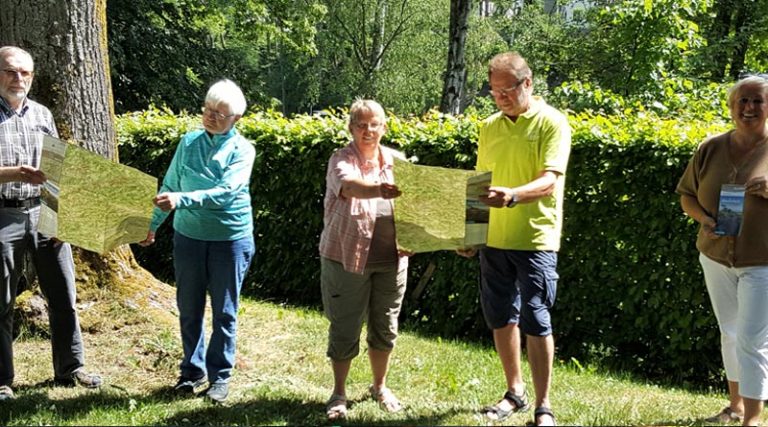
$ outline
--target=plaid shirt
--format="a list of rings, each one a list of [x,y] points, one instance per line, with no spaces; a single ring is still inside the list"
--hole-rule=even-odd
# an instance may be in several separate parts
[[[29,165],[39,169],[42,146],[42,139],[43,133],[58,138],[57,130],[51,113],[47,108],[36,102],[27,99],[22,108],[17,114],[4,99],[0,97],[0,167],[11,167]],[[21,182],[9,182],[0,184],[0,198],[9,199],[25,199],[40,196],[40,186]]]
[[[380,162],[365,161],[353,142],[333,154],[329,160],[326,178],[326,191],[324,205],[324,228],[321,236],[319,248],[320,256],[342,263],[346,271],[362,274],[365,268],[375,225],[377,205],[376,199],[345,198],[341,194],[342,181],[346,179],[362,179],[369,182],[379,182],[394,183],[393,166],[393,156],[404,158],[403,154],[380,145]],[[408,258],[400,255],[399,260],[400,269],[406,267]]]

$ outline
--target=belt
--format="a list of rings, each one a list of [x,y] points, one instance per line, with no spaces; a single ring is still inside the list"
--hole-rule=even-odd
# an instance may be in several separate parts
[[[40,205],[40,197],[32,197],[34,198],[22,199],[4,199],[0,198],[0,208],[31,208]]]

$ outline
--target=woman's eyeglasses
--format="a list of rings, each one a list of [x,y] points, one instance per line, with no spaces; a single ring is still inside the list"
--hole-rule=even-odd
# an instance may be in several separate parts
[[[202,107],[201,111],[202,111],[203,115],[208,115],[213,118],[220,121],[224,120],[233,116],[235,115],[233,114],[225,115],[215,110],[206,107]]]

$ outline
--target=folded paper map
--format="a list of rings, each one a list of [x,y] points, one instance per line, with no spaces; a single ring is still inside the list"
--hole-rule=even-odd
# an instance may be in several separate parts
[[[478,201],[479,196],[486,193],[486,187],[490,186],[492,172],[482,172],[416,165],[406,161],[395,159],[394,172],[396,184],[403,194],[395,200],[394,213],[398,247],[403,250],[416,253],[440,250],[450,250],[480,246],[485,244],[487,237],[489,207]]]
[[[43,148],[40,168],[48,178],[41,191],[42,206],[38,231],[43,234],[85,249],[103,254],[122,244],[138,242],[146,238],[153,210],[152,200],[157,190],[157,179],[133,168],[109,160],[89,151],[46,135],[43,139]]]

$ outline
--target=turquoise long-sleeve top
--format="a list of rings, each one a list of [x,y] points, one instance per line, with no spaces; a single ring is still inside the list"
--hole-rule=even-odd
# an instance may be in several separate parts
[[[255,157],[255,149],[251,143],[233,128],[225,134],[210,135],[203,129],[190,132],[184,135],[179,143],[159,192],[175,193],[178,198],[174,215],[173,228],[178,232],[190,238],[208,241],[231,241],[243,238],[253,233],[253,220],[249,184]],[[170,213],[155,207],[150,229],[154,233]]]

